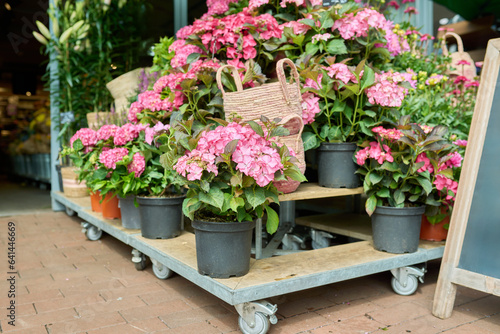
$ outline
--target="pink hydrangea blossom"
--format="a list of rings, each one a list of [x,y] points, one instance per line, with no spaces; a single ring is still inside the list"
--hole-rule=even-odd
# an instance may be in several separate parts
[[[355,156],[356,158],[357,164],[362,165],[365,163],[368,158],[375,159],[379,164],[383,164],[384,161],[392,162],[395,160],[391,154],[391,149],[387,145],[383,144],[382,148],[378,142],[370,142],[370,146],[358,151]]]
[[[321,83],[323,77],[323,73],[319,73],[316,81],[311,78],[306,78],[305,81],[304,88],[310,88],[318,90],[320,90],[322,86]]]
[[[463,158],[461,154],[457,152],[453,152],[448,155],[452,157],[446,161],[446,166],[449,168],[457,167],[461,167]]]
[[[302,116],[304,124],[309,124],[313,123],[315,116],[320,112],[319,101],[319,97],[315,95],[316,94],[309,92],[305,92],[307,93],[302,94],[302,110],[303,108]]]
[[[106,168],[111,169],[116,169],[116,163],[122,161],[124,157],[128,155],[128,151],[129,152],[127,148],[114,148],[106,151],[101,152],[99,156],[99,162],[103,164]]]
[[[279,26],[282,30],[286,27],[292,28],[295,35],[301,35],[306,33],[312,28],[308,25],[304,24],[297,21],[290,21]]]
[[[80,129],[71,137],[70,142],[70,146],[73,147],[73,144],[75,140],[80,139],[83,145],[86,149],[92,147],[96,144],[98,140],[97,136],[96,131],[93,130],[89,128],[84,128]]]
[[[342,38],[347,40],[359,37],[367,37],[370,28],[381,29],[385,27],[387,21],[383,14],[373,9],[365,8],[355,13],[349,13],[345,15],[345,17],[336,20],[331,30],[338,30]]]
[[[131,104],[127,117],[130,122],[135,124],[136,123],[138,122],[137,114],[141,112],[144,109],[141,104],[137,101],[136,101]]]
[[[305,5],[305,1],[303,0],[283,0],[280,2],[280,6],[283,8],[286,8],[287,6],[287,4],[295,4],[298,8],[299,6],[303,6]]]
[[[259,8],[261,6],[269,3],[269,0],[250,0],[249,3],[248,7],[251,9]]]
[[[97,131],[97,140],[101,140],[105,141],[113,137],[114,137],[114,135],[119,128],[117,125],[111,124],[109,125],[104,125],[100,127]]]
[[[348,66],[342,63],[336,63],[324,68],[327,70],[328,76],[333,79],[333,78],[341,81],[345,84],[347,84],[350,82],[355,82],[357,81],[355,76],[351,71]]]
[[[313,36],[312,37],[312,43],[314,44],[321,40],[323,41],[327,41],[332,35],[328,33],[324,33],[326,34],[317,34]]]
[[[377,127],[372,128],[372,132],[377,134],[382,138],[390,140],[392,142],[399,140],[403,135],[403,133],[399,130],[394,128],[388,129],[383,128],[385,127],[379,126]]]
[[[405,13],[410,14],[417,14],[419,13],[415,7],[410,6],[411,7],[407,7],[409,8],[405,9],[404,13],[407,14]]]
[[[424,165],[416,171],[420,173],[427,171],[429,171],[429,173],[433,173],[434,169],[432,164],[431,164],[430,160],[427,156],[425,152],[418,155],[415,162],[417,163],[422,162],[424,162]]]
[[[441,191],[445,190],[446,192],[446,200],[454,200],[458,187],[458,182],[452,180],[441,175],[436,175],[435,179],[434,184],[439,191]],[[448,193],[451,191],[452,194]]]
[[[236,164],[236,169],[244,174],[253,178],[259,186],[265,186],[274,180],[274,174],[278,171],[283,171],[283,165],[279,153],[270,146],[270,142],[256,133],[248,126],[244,126],[233,122],[224,127],[220,126],[211,131],[204,132],[200,138],[196,148],[179,159],[174,168],[177,172],[191,181],[197,180],[201,180],[204,170],[217,176],[218,172],[217,164],[222,163],[216,159],[222,155],[228,143],[234,140],[238,140],[236,147],[231,156],[231,160]]]
[[[163,131],[167,131],[170,129],[170,125],[166,124],[165,126],[162,122],[158,122],[154,127],[145,129],[145,140],[147,143],[151,145],[153,140],[155,136]]]
[[[114,145],[118,146],[122,146],[125,145],[132,140],[138,137],[139,133],[141,130],[141,128],[131,123],[126,123],[115,132],[114,143]]]
[[[365,90],[367,96],[370,103],[388,107],[400,107],[404,98],[408,91],[407,89],[399,85],[400,82],[405,81],[405,77],[398,73],[387,72],[382,74],[376,74],[376,83]]]
[[[467,145],[467,140],[466,140],[459,139],[455,141],[452,143],[462,148],[465,148]]]
[[[191,44],[187,44],[175,50],[175,55],[172,59],[171,62],[171,66],[176,67],[181,67],[187,64],[187,60],[188,56],[194,53],[204,54],[203,50],[199,47]]]
[[[127,170],[130,174],[131,173],[133,172],[135,177],[139,177],[141,176],[145,169],[145,159],[143,155],[138,152],[134,154],[132,158],[132,162],[127,166]]]

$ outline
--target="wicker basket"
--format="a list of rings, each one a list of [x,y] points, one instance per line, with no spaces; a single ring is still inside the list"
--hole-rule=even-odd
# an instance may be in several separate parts
[[[444,36],[443,41],[441,46],[443,55],[451,57],[451,66],[455,70],[448,69],[447,74],[451,76],[463,76],[472,81],[477,74],[475,64],[472,58],[468,53],[464,51],[463,43],[461,38],[458,34],[451,32],[447,32]],[[455,38],[457,42],[457,47],[458,51],[450,54],[447,48],[446,44],[446,40],[449,35]],[[469,63],[469,65],[457,65],[461,61],[465,61]]]
[[[293,62],[289,59],[285,58],[277,62],[276,70],[278,75],[278,82],[271,83],[256,87],[243,90],[241,79],[235,67],[228,65],[219,68],[216,78],[219,89],[222,91],[224,103],[224,112],[228,115],[234,114],[240,117],[244,122],[252,120],[258,120],[263,115],[270,119],[281,118],[280,123],[289,130],[290,135],[279,137],[278,141],[294,151],[298,160],[297,166],[303,174],[306,168],[303,142],[301,137],[304,126],[302,118],[302,99],[299,84],[299,78],[297,70]],[[233,78],[236,84],[237,92],[225,92],[222,83],[222,73],[225,68],[231,69]],[[295,191],[300,184],[300,182],[289,179],[285,181],[278,181],[274,182],[275,186],[284,193],[289,193]],[[285,74],[284,69],[285,63],[290,66],[293,82],[288,84]]]
[[[78,176],[76,172],[76,167],[62,167],[61,172],[63,184],[63,190],[64,194],[68,197],[81,197],[88,196],[88,190],[85,181],[80,183],[78,180]]]
[[[262,114],[270,119],[283,118],[288,115],[295,115],[302,116],[302,96],[300,92],[298,72],[293,62],[289,59],[285,58],[277,62],[276,69],[279,81],[243,90],[241,79],[235,67],[230,65],[226,65],[219,68],[216,75],[218,87],[222,92],[224,103],[224,111],[226,115],[236,114],[244,120],[242,121],[258,120]],[[225,92],[222,83],[222,73],[225,68],[231,69],[233,78],[236,84],[237,91],[233,92]],[[293,82],[288,84],[283,67],[287,63],[291,68]]]

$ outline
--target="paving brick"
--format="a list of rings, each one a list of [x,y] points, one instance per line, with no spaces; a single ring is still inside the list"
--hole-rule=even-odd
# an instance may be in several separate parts
[[[48,312],[52,310],[77,307],[84,305],[90,305],[98,303],[103,302],[103,298],[96,292],[91,293],[90,292],[78,295],[74,295],[67,297],[50,300],[35,302],[35,307],[39,314],[40,313]]]
[[[142,334],[146,333],[145,331],[130,324],[122,324],[114,326],[109,326],[97,329],[92,330],[88,330],[84,332],[80,332],[83,334],[83,333],[90,334],[115,334],[119,333],[134,334]]]
[[[103,285],[102,289],[98,290],[100,294],[105,300],[114,299],[121,297],[132,296],[138,296],[148,304],[150,304],[141,296],[149,294],[154,295],[158,294],[160,295],[165,291],[161,286],[154,281],[143,284],[136,285],[128,287],[125,287],[121,282],[116,280],[113,285]],[[166,300],[159,300],[158,303],[168,301]]]
[[[75,307],[77,313],[84,317],[84,315],[96,313],[101,313],[119,311],[125,310],[133,308],[137,308],[147,305],[137,296],[131,296],[127,297],[120,297],[116,299],[111,299],[105,302],[101,299],[99,302],[90,304],[88,303],[81,304]]]
[[[1,324],[3,332],[4,333],[9,333],[30,334],[46,334],[48,333],[44,325],[37,326],[29,328],[17,328],[18,326],[13,327],[7,324],[7,326],[3,323]]]
[[[496,334],[499,332],[497,331],[493,332],[477,326],[473,323],[471,324],[467,324],[448,330],[443,333],[450,334]]]
[[[158,318],[149,318],[151,319],[132,321],[134,322],[129,322],[129,325],[142,330],[144,332],[145,332],[149,333],[163,330],[167,330],[168,328],[165,323]]]
[[[62,322],[74,319],[78,316],[73,308],[67,308],[49,312],[39,314],[23,316],[20,313],[16,319],[16,328],[21,329],[25,329],[39,326],[46,325],[57,322]]]
[[[192,323],[194,324],[189,324],[169,330],[167,333],[178,334],[198,334],[202,333],[207,334],[218,334],[222,333],[220,330],[212,326],[210,323],[203,321],[204,322]]]
[[[409,317],[413,318],[417,318],[421,316],[429,314],[430,312],[429,310],[415,303],[409,302],[405,302],[389,307],[372,311],[367,311],[368,314],[377,321],[381,323],[386,326],[393,325],[407,321]]]
[[[326,308],[332,305],[332,301],[325,298],[321,296],[314,296],[310,297],[305,297],[297,300],[287,301],[289,302],[278,303],[278,309],[277,313],[281,315],[285,318],[301,314],[310,312],[316,310]],[[273,303],[275,299],[274,298]]]
[[[48,327],[50,333],[58,334],[73,333],[77,332],[94,330],[99,329],[104,327],[113,326],[126,323],[124,319],[117,312],[108,313],[94,314],[91,316],[85,317],[75,317],[73,320],[54,322],[46,326]]]
[[[30,303],[39,302],[49,300],[53,300],[63,298],[63,296],[59,289],[52,289],[48,290],[42,291],[35,293],[27,293],[19,294],[18,300],[19,304]]]
[[[474,323],[475,326],[483,328],[497,333],[500,327],[500,314],[496,314],[496,315],[486,317],[482,319],[478,320]]]
[[[129,322],[147,319],[161,316],[165,316],[172,313],[176,313],[185,311],[193,309],[182,300],[176,300],[153,305],[149,306],[133,308],[125,310],[120,311],[120,314]]]
[[[316,313],[322,316],[329,321],[332,322],[344,321],[348,319],[368,313],[375,312],[382,309],[381,307],[375,304],[363,299],[359,299],[351,302],[347,302],[342,304],[335,305],[327,308],[321,309],[316,311]]]
[[[313,312],[308,312],[310,313],[303,314],[278,321],[277,325],[272,325],[272,333],[281,334],[299,333],[307,331],[311,329],[317,328],[331,324],[332,322],[321,316]]]
[[[166,323],[169,328],[173,328],[185,326],[191,324],[202,322],[225,315],[229,314],[229,311],[225,308],[219,305],[215,305],[206,307],[194,309],[162,315],[160,315],[160,319]]]
[[[465,308],[472,309],[477,312],[485,316],[489,316],[494,315],[500,313],[500,297],[492,295],[485,297],[462,305],[460,306]]]
[[[226,314],[228,315],[219,316],[219,317],[208,320],[206,320],[208,324],[209,324],[218,330],[222,333],[229,333],[234,332],[239,330],[238,320],[239,316],[234,314]]]

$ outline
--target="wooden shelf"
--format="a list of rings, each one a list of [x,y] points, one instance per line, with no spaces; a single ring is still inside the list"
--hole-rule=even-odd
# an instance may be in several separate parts
[[[300,217],[295,219],[295,224],[308,227],[319,230],[355,238],[358,239],[372,241],[372,236],[371,221],[369,216],[365,214],[355,214],[348,213],[344,214],[328,214]]]
[[[279,196],[279,201],[284,201],[301,200],[322,198],[329,197],[333,197],[353,195],[363,194],[363,187],[354,188],[350,189],[344,188],[328,188],[319,186],[317,183],[302,183],[296,191],[288,194],[284,194]]]

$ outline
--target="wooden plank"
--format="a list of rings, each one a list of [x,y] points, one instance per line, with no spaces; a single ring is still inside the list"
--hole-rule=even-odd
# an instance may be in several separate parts
[[[455,268],[451,280],[453,283],[468,287],[480,291],[500,296],[500,279],[495,278],[474,272],[466,270],[459,268]]]
[[[361,187],[351,189],[343,188],[327,188],[319,186],[317,183],[302,183],[296,191],[288,194],[284,194],[279,196],[279,200],[282,201],[300,200],[321,198],[328,197],[333,197],[353,195],[362,194],[364,189]]]
[[[298,225],[304,226],[332,233],[338,234],[363,240],[371,241],[372,239],[371,221],[369,216],[364,214],[353,214],[350,213],[346,214],[328,214],[300,217],[295,219],[295,223]]]
[[[450,317],[452,312],[456,295],[456,285],[452,282],[459,262],[474,192],[489,120],[497,83],[500,66],[500,39],[489,40],[476,103],[470,133],[459,184],[446,245],[443,257],[435,294],[432,313],[437,317],[444,319]]]

